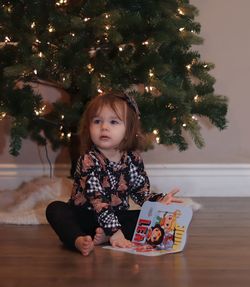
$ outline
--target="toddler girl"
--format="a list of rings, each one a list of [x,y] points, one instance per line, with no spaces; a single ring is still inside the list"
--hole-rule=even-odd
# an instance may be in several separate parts
[[[85,257],[93,250],[94,246],[107,242],[116,247],[132,247],[131,241],[139,214],[139,210],[129,210],[129,196],[137,204],[142,205],[146,200],[153,201],[158,201],[168,204],[172,202],[182,202],[173,196],[180,190],[174,189],[166,195],[150,192],[149,180],[145,171],[143,162],[137,150],[142,147],[143,139],[140,129],[139,114],[138,108],[134,99],[125,94],[111,92],[94,97],[90,102],[85,111],[80,127],[80,135],[82,142],[83,154],[79,159],[75,173],[71,197],[67,203],[56,201],[49,204],[46,211],[47,220],[64,244],[70,248],[77,248]]]

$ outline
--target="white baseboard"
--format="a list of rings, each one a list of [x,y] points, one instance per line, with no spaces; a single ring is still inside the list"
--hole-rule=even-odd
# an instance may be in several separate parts
[[[152,189],[161,192],[167,192],[174,187],[178,187],[181,189],[180,196],[190,197],[217,196],[238,196],[242,197],[245,196],[250,197],[250,164],[147,164],[146,169],[151,183]],[[37,177],[46,176],[50,176],[51,172],[54,176],[65,177],[69,177],[70,165],[58,165],[50,171],[49,165],[26,165],[4,164],[0,164],[0,190],[7,189],[13,189],[19,186],[21,183],[29,181]]]
[[[217,197],[234,196],[246,197],[250,196],[250,164],[169,164],[167,165],[148,165],[146,166],[151,183],[152,188],[156,188],[157,190],[166,192],[174,187],[178,187],[181,189],[180,196],[213,196]]]

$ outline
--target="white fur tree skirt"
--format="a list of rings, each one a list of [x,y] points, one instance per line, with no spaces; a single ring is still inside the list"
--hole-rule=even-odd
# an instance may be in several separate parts
[[[23,183],[19,188],[12,190],[0,190],[0,223],[11,224],[28,224],[32,225],[41,224],[48,224],[45,215],[45,210],[49,203],[56,200],[68,201],[71,193],[72,184],[72,180],[67,178],[55,178],[41,177],[28,182]],[[192,207],[193,211],[200,209],[200,204],[188,198],[184,199],[184,204]],[[131,209],[137,208],[131,201]]]

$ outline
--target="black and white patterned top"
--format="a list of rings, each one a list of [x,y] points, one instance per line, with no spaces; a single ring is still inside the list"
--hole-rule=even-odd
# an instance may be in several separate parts
[[[74,178],[74,182],[70,202],[72,204],[93,210],[96,212],[98,222],[103,229],[106,235],[111,235],[121,228],[121,226],[115,213],[119,210],[129,210],[129,195],[135,203],[141,206],[146,200],[156,201],[164,195],[150,192],[150,185],[148,177],[144,169],[144,165],[140,155],[136,152],[125,152],[118,163],[110,161],[96,148],[94,148],[79,158]]]

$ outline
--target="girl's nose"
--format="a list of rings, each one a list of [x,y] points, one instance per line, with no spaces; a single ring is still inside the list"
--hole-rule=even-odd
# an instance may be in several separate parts
[[[103,122],[101,126],[102,131],[103,130],[107,130],[108,128],[108,127],[107,123]]]

